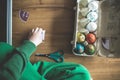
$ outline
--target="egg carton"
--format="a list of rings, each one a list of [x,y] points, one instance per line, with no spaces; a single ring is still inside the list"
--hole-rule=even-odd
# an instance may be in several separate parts
[[[73,47],[72,51],[75,55],[80,56],[94,56],[96,55],[106,57],[120,57],[119,53],[120,51],[117,46],[118,46],[120,39],[120,30],[119,25],[120,27],[119,20],[120,22],[119,12],[118,15],[114,12],[119,9],[120,9],[120,7],[119,2],[112,0],[77,0],[75,10],[75,22],[74,29],[73,42],[72,40]]]
[[[94,54],[97,50],[97,44],[96,46],[97,38],[97,28],[98,18],[99,1],[91,0],[77,0],[76,6],[75,9],[76,10],[75,17],[75,24],[74,28],[75,26],[74,33],[74,39],[72,43],[73,43],[73,50],[72,50],[75,55],[82,56],[93,56]],[[91,48],[91,52],[90,50]]]

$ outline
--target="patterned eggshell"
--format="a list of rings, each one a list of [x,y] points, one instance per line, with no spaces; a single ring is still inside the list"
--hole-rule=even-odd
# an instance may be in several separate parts
[[[92,11],[94,11],[98,10],[98,1],[93,1],[88,4],[88,8]]]
[[[90,12],[89,14],[88,12],[87,19],[88,19],[93,22],[97,20],[98,16],[97,12]]]
[[[77,43],[76,46],[77,47],[73,50],[78,54],[82,54],[83,53],[85,49],[84,45]]]
[[[88,44],[85,48],[85,53],[89,55],[93,55],[95,52],[95,46],[92,44]]]
[[[77,42],[80,43],[84,42],[85,40],[85,35],[79,32],[77,34]]]
[[[91,44],[95,43],[96,39],[96,38],[95,34],[91,33],[90,33],[86,35],[86,39],[89,44]]]

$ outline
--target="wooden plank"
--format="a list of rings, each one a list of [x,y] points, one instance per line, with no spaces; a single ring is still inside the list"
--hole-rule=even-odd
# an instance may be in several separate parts
[[[20,9],[21,8],[22,9],[26,8],[24,9],[29,8],[33,8],[37,7],[42,8],[40,7],[47,8],[52,8],[50,7],[54,8],[57,7],[62,8],[67,7],[68,8],[72,8],[73,10],[73,6],[75,6],[74,2],[75,4],[75,1],[73,0],[23,0],[19,1],[13,0],[13,10]]]

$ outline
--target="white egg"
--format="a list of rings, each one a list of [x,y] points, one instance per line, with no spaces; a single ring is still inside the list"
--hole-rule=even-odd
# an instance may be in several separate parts
[[[90,22],[86,27],[86,28],[89,32],[93,32],[96,31],[97,28],[97,24],[93,22]]]
[[[98,1],[93,1],[89,3],[88,6],[89,10],[94,11],[96,11],[98,8]]]
[[[97,12],[90,12],[89,14],[88,12],[87,18],[91,21],[93,22],[97,20],[98,16]]]

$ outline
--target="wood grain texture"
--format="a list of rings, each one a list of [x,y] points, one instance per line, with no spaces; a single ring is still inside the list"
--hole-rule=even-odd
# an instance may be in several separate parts
[[[120,72],[120,59],[115,58],[117,59],[98,57],[97,56],[91,57],[82,57],[76,56],[72,54],[72,46],[70,43],[73,37],[74,25],[74,12],[73,8],[75,5],[75,0],[13,0],[13,44],[14,46],[18,46],[22,43],[23,39],[26,39],[28,35],[28,32],[30,32],[32,28],[39,27],[41,27],[46,30],[46,32],[45,41],[39,46],[38,47],[36,51],[32,56],[31,59],[32,62],[40,61],[42,60],[51,61],[51,60],[34,56],[35,53],[49,53],[53,52],[59,49],[60,49],[64,50],[65,54],[65,62],[74,62],[86,66],[90,72],[94,80],[120,80],[120,76],[119,78]],[[27,22],[23,22],[19,17],[19,11],[20,9],[24,10],[28,12],[29,12],[29,17]]]

